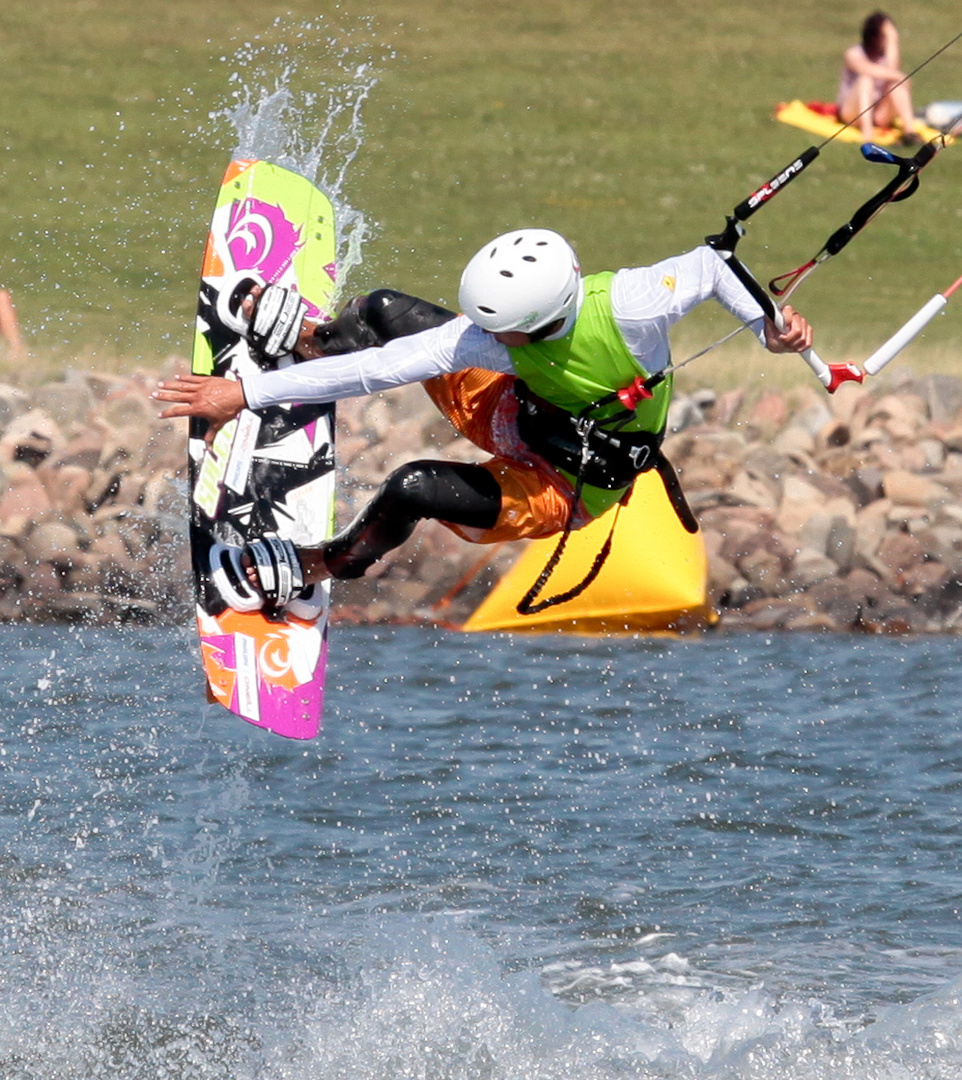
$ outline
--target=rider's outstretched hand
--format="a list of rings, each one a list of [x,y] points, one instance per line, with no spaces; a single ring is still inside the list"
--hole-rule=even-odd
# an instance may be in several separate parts
[[[206,419],[210,426],[206,436],[208,443],[212,442],[220,428],[238,415],[246,406],[242,383],[236,380],[204,375],[184,374],[158,384],[158,388],[151,395],[154,400],[174,403],[159,414],[162,418],[195,417]]]

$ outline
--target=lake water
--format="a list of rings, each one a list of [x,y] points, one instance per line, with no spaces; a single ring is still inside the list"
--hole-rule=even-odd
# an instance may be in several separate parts
[[[2,627],[5,662],[0,747],[1,1078],[12,1080],[219,1078],[273,1080],[622,1080],[626,1078],[912,1080],[962,1076],[962,821],[962,675],[959,640],[721,635],[685,640],[464,636],[420,628],[334,628],[324,733],[313,743],[286,742],[205,703],[190,630],[108,631]]]

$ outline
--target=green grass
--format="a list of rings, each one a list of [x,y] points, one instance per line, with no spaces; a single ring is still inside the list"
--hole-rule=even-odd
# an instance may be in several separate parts
[[[501,230],[530,223],[553,227],[574,239],[587,271],[650,261],[699,243],[747,193],[816,139],[772,120],[779,99],[833,97],[841,50],[854,39],[860,15],[820,0],[768,8],[736,0],[726,5],[544,0],[536,6],[502,2],[267,0],[167,0],[148,9],[132,0],[33,0],[0,10],[0,99],[5,103],[0,168],[0,286],[12,291],[37,370],[72,364],[128,369],[187,352],[200,254],[217,181],[236,143],[223,111],[245,85],[257,91],[287,79],[302,104],[304,143],[316,140],[324,118],[321,105],[303,105],[305,92],[338,82],[341,57],[373,61],[380,78],[365,108],[366,141],[347,179],[346,197],[375,227],[349,289],[391,284],[454,305],[459,269],[478,245]],[[925,301],[962,273],[962,146],[949,148],[926,172],[919,195],[891,209],[799,291],[798,304],[816,325],[821,353],[830,358],[862,357]],[[791,268],[810,256],[888,174],[863,162],[853,145],[834,143],[798,182],[753,218],[741,251],[762,279]],[[908,0],[897,10],[906,67],[918,63],[961,29],[955,5]],[[950,371],[962,346],[962,309],[951,304],[912,355]],[[958,97],[961,42],[915,78],[915,102]],[[729,327],[725,315],[706,312],[688,321],[677,351],[698,346]],[[710,383],[712,357],[698,363]]]

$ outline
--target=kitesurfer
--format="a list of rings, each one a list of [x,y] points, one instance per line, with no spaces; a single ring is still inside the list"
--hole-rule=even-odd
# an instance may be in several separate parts
[[[244,408],[256,410],[283,403],[339,400],[420,381],[452,426],[492,457],[481,464],[420,460],[395,470],[351,525],[320,548],[303,549],[275,537],[252,541],[243,551],[249,577],[270,603],[283,604],[311,581],[359,577],[379,558],[408,538],[420,519],[438,519],[464,539],[479,543],[545,537],[586,524],[624,498],[639,472],[658,467],[670,493],[678,484],[660,451],[671,392],[670,372],[629,410],[616,398],[619,390],[670,368],[668,329],[697,305],[713,298],[753,331],[772,353],[800,352],[812,346],[813,332],[806,319],[786,305],[783,329],[778,331],[713,249],[705,245],[653,265],[582,276],[578,259],[568,240],[550,230],[524,227],[490,241],[467,264],[459,286],[460,315],[387,289],[351,301],[332,323],[312,323],[299,296],[275,285],[251,290],[236,303],[249,322],[248,337],[267,354],[294,351],[303,362],[239,381],[187,374],[160,383],[153,397],[168,404],[161,417],[202,417],[210,423],[209,437]]]

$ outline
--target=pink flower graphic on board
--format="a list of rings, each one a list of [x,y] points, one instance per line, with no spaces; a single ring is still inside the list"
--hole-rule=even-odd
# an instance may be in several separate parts
[[[227,232],[227,246],[235,270],[257,270],[266,282],[272,283],[279,281],[304,243],[301,230],[293,225],[284,215],[279,206],[254,198],[247,198],[231,205]]]

